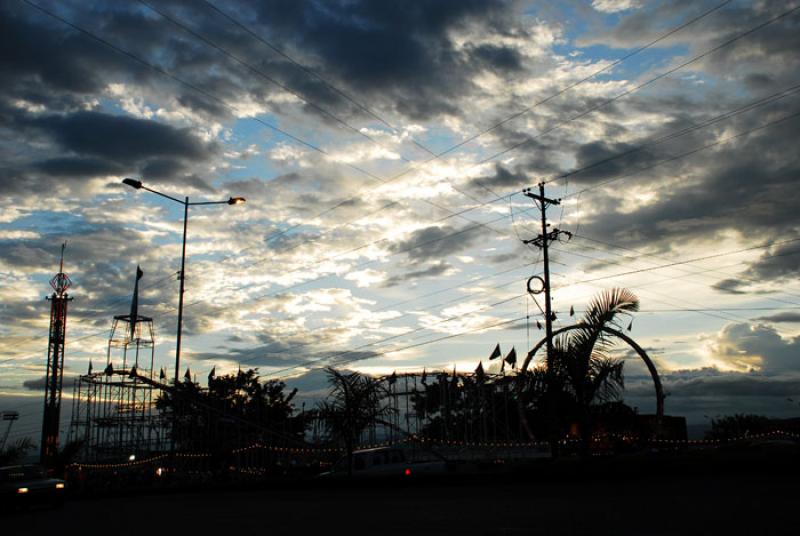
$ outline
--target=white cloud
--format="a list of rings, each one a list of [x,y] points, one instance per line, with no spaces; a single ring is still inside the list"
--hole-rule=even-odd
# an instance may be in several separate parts
[[[637,9],[643,5],[642,0],[593,0],[592,5],[596,10],[607,13],[613,13],[633,9]]]

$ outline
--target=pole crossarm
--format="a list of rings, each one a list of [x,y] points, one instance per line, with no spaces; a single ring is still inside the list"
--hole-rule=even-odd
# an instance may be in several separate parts
[[[545,241],[550,242],[558,240],[560,235],[567,235],[571,239],[573,235],[571,232],[562,230],[556,228],[545,235],[539,235],[533,239],[523,240],[523,244],[532,244],[541,249],[545,246]]]

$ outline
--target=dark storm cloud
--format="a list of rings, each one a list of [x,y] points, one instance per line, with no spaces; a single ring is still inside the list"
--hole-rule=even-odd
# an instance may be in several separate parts
[[[47,177],[60,178],[64,177],[87,178],[126,173],[141,174],[145,178],[160,181],[180,181],[205,189],[209,188],[204,180],[185,174],[190,166],[210,159],[219,152],[218,144],[203,141],[187,128],[177,128],[151,120],[115,115],[94,111],[81,111],[63,114],[31,114],[20,110],[0,107],[0,126],[23,133],[28,142],[53,143],[52,152],[62,151],[62,155],[26,164],[21,162],[6,171],[15,181],[3,181],[2,188],[22,191],[46,188]]]
[[[666,374],[661,378],[665,389],[669,394],[668,400],[676,398],[715,397],[790,397],[800,393],[800,377],[783,377],[765,376],[749,373],[721,373],[715,374],[707,369],[702,369],[682,376]],[[646,396],[651,395],[653,387],[645,381],[640,384],[629,388],[626,394],[633,396]]]
[[[576,162],[575,169],[580,171],[569,176],[571,180],[590,183],[629,173],[632,169],[643,168],[657,160],[651,152],[628,143],[618,142],[608,142],[603,139],[580,145],[575,153]]]
[[[17,1],[10,10],[11,3],[4,3],[0,10],[0,78],[3,82],[2,97],[12,96],[29,100],[35,103],[50,104],[62,92],[79,95],[91,94],[100,91],[108,82],[109,73],[119,74],[122,67],[135,70],[135,66],[121,65],[120,56],[109,49],[102,47],[80,35],[66,32],[64,26],[57,23],[50,25],[46,16]]]
[[[504,189],[521,188],[526,186],[530,183],[530,179],[527,174],[514,170],[510,170],[504,165],[497,163],[495,166],[495,171],[494,175],[481,177],[472,180],[471,184],[476,187],[500,188]]]
[[[791,239],[791,243],[770,249],[759,258],[751,263],[740,278],[733,278],[725,279],[712,286],[717,290],[731,294],[742,294],[750,292],[758,292],[760,291],[747,289],[759,283],[772,283],[784,281],[788,282],[794,280],[800,272],[800,243]]]
[[[519,68],[519,59],[514,51],[501,46],[473,47],[467,52],[458,50],[450,40],[449,33],[468,24],[481,24],[485,29],[500,32],[512,11],[513,3],[487,0],[454,0],[442,1],[416,0],[400,4],[357,0],[326,5],[315,2],[275,0],[261,3],[258,9],[258,19],[275,39],[303,50],[308,58],[318,62],[317,69],[334,78],[357,95],[368,96],[370,101],[381,101],[412,118],[427,119],[442,113],[459,115],[457,99],[472,90],[471,74],[484,68],[514,70]]]
[[[412,282],[420,279],[434,277],[442,275],[448,272],[452,267],[451,265],[445,262],[437,262],[426,268],[404,272],[404,273],[392,276],[386,279],[382,284],[383,287],[393,287],[408,282]]]
[[[495,45],[481,45],[470,49],[470,54],[476,59],[482,62],[487,69],[492,69],[510,71],[517,71],[522,69],[522,60],[518,52],[508,48]]]
[[[44,391],[46,386],[46,377],[42,377],[34,380],[29,380],[23,381],[22,386],[28,390],[37,391]],[[65,374],[63,378],[63,384],[67,389],[68,385],[70,388],[76,380],[77,380],[78,376],[71,376]]]
[[[433,226],[415,231],[406,239],[393,244],[388,248],[392,254],[407,253],[408,257],[412,262],[441,261],[450,256],[470,248],[486,231],[485,227],[473,226],[468,226],[459,230],[449,226],[440,227]]]
[[[305,366],[320,367],[330,365],[351,363],[377,357],[378,353],[366,351],[350,351],[344,350],[320,351],[318,345],[319,341],[307,342],[296,341],[292,342],[281,342],[276,339],[274,343],[248,348],[224,348],[219,353],[207,352],[192,354],[192,361],[212,362],[216,360],[234,361],[241,364],[243,368],[268,367],[300,367]]]
[[[111,175],[117,175],[124,172],[124,168],[115,162],[93,157],[66,157],[60,157],[52,158],[33,164],[34,168],[41,172],[54,177],[82,178]]]
[[[752,370],[758,370],[761,375],[768,376],[778,376],[797,373],[800,362],[800,337],[783,337],[774,326],[766,324],[732,323],[726,325],[711,342],[710,348],[715,358],[740,367],[745,366]]]
[[[169,156],[191,159],[206,159],[217,146],[204,143],[191,133],[189,129],[180,129],[154,121],[122,116],[118,116],[97,112],[78,112],[64,116],[48,116],[32,118],[26,121],[27,125],[54,139],[63,149],[81,154],[100,156],[119,162],[127,163],[136,162],[147,158]]]
[[[743,235],[779,236],[783,233],[793,234],[800,221],[800,214],[796,209],[800,200],[796,184],[800,171],[800,164],[791,140],[800,134],[800,120],[794,118],[723,145],[709,149],[672,163],[626,177],[613,185],[615,197],[635,182],[641,185],[673,184],[672,188],[661,190],[655,201],[635,210],[621,210],[625,205],[595,191],[583,197],[590,196],[597,212],[584,223],[594,229],[593,234],[613,236],[615,241],[624,240],[631,244],[668,244],[674,240],[706,240],[724,230],[738,231]],[[736,132],[765,123],[763,115],[748,115],[725,125]],[[691,137],[679,140],[678,144],[659,148],[659,157],[698,147]],[[796,268],[796,263],[788,258],[772,274],[787,274]],[[703,132],[706,144],[722,134],[711,130]]]
[[[756,318],[755,320],[774,323],[800,323],[800,313],[788,312],[784,312],[773,315]]]

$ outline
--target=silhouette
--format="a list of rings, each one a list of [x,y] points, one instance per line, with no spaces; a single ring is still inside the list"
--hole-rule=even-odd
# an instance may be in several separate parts
[[[361,434],[370,424],[382,420],[393,413],[393,409],[383,404],[383,400],[390,395],[388,389],[376,378],[356,372],[342,372],[327,366],[326,373],[332,390],[328,398],[318,404],[319,415],[325,424],[332,439],[344,444],[348,461],[348,476],[352,477],[353,469],[353,454]]]
[[[284,441],[288,438],[302,439],[304,426],[301,417],[296,416],[292,402],[297,390],[286,394],[284,382],[274,380],[260,382],[257,368],[217,377],[209,375],[207,390],[188,378],[179,384],[174,392],[164,390],[156,402],[156,407],[169,422],[175,419],[176,449],[187,452],[208,452],[212,454],[221,468],[224,462],[233,450],[262,441],[274,442],[276,437]]]

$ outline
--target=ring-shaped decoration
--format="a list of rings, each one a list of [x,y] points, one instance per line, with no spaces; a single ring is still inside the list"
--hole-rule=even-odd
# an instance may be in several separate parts
[[[545,283],[543,279],[539,276],[531,276],[527,281],[527,289],[528,293],[535,295],[542,294],[545,290]],[[537,280],[541,284],[540,288],[534,289],[531,286],[532,281]]]

